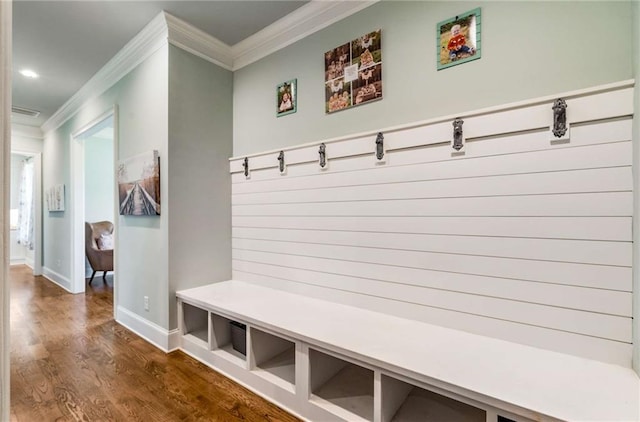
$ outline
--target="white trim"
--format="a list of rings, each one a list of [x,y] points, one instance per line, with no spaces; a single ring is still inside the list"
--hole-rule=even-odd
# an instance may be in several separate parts
[[[114,114],[114,108],[112,107],[97,117],[93,119],[88,123],[84,125],[79,129],[75,130],[71,135],[72,138],[76,138],[82,136],[86,132],[91,129],[95,126],[108,118]]]
[[[117,306],[117,313],[116,322],[128,329],[163,351],[168,352],[175,350],[179,347],[180,337],[178,329],[168,330],[156,324],[121,306]]]
[[[119,305],[119,282],[118,284],[119,264],[118,254],[119,248],[119,203],[118,184],[114,183],[113,190],[114,206],[113,210],[114,238],[114,244],[115,248],[113,257],[114,261],[113,282],[113,316],[115,320],[117,316],[117,308]],[[117,173],[117,168],[119,160],[119,110],[118,105],[114,105],[113,110],[113,156],[114,160],[113,165],[113,176],[115,180]]]
[[[175,17],[165,12],[165,17],[168,30],[168,37],[171,44],[228,70],[232,70],[233,62],[232,48],[226,44],[186,22]]]
[[[80,293],[85,291],[86,284],[85,253],[85,230],[84,226],[85,220],[85,160],[84,153],[85,145],[81,137],[85,133],[96,125],[109,118],[115,116],[116,108],[112,107],[85,125],[80,129],[72,133],[70,137],[71,169],[70,198],[70,204],[72,231],[71,244],[72,269],[71,274],[72,285],[74,293]],[[114,127],[113,143],[115,144],[115,120]],[[115,167],[112,172],[115,176]]]
[[[25,263],[24,264],[33,270],[34,270],[34,260],[29,258],[30,257],[26,257],[25,259]],[[41,272],[43,271],[40,271],[40,274],[35,274],[34,272],[34,276],[37,275],[42,275]]]
[[[171,352],[180,349],[180,345],[181,337],[179,328],[174,329],[169,331],[168,348],[168,352]]]
[[[73,293],[71,289],[71,281],[67,278],[51,269],[45,266],[43,269],[43,277],[54,283],[58,285],[70,293]]]
[[[237,70],[273,53],[334,23],[358,12],[376,3],[379,0],[369,1],[352,1],[330,2],[313,0],[263,29],[231,47],[233,55],[233,71]]]
[[[363,137],[372,136],[380,132],[385,133],[403,130],[445,122],[451,121],[459,117],[466,118],[487,114],[505,111],[548,103],[559,97],[566,99],[579,97],[634,87],[635,83],[634,79],[631,79],[622,81],[553,95],[496,106],[445,116],[438,117],[426,120],[379,129],[345,135],[325,140],[318,140],[299,145],[274,149],[272,150],[239,156],[234,156],[229,158],[230,162],[238,160],[266,155],[276,153],[282,150],[285,151],[297,150],[317,145],[321,142],[326,144]]]
[[[11,133],[12,137],[14,136],[18,136],[40,140],[44,139],[44,135],[39,127],[25,125],[21,124],[13,123],[11,125]]]
[[[71,261],[70,288],[73,293],[84,293],[86,280],[84,277],[85,255],[84,226],[85,212],[84,208],[85,204],[84,193],[84,143],[78,136],[78,134],[71,134],[70,139],[70,165],[69,206],[71,225],[71,232],[70,253]]]
[[[35,194],[34,208],[35,212],[34,225],[34,256],[33,260],[28,259],[27,264],[32,268],[34,276],[42,275],[43,271],[42,259],[43,253],[43,238],[42,233],[43,221],[43,198],[42,175],[42,152],[37,152],[32,155],[34,160],[34,176],[35,184],[34,188]]]
[[[10,266],[26,265],[26,259],[24,258],[17,258],[13,259],[10,259]]]
[[[123,77],[167,43],[167,28],[165,20],[165,13],[161,12],[140,32],[130,41],[76,93],[42,125],[42,131],[47,135],[60,126],[79,111],[87,102],[103,93]]]

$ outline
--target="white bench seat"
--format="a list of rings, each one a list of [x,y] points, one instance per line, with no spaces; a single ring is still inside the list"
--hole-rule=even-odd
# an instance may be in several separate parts
[[[363,362],[386,371],[533,419],[553,419],[577,421],[640,421],[640,382],[635,372],[631,369],[464,332],[286,292],[236,280],[231,280],[177,292],[181,301],[212,312],[217,312],[247,323]]]

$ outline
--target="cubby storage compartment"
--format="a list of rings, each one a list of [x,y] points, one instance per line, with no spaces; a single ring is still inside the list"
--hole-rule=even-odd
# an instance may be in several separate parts
[[[251,328],[251,349],[253,362],[252,369],[259,375],[269,380],[275,384],[291,392],[295,392],[295,343],[255,328]]]
[[[242,325],[245,325],[217,314],[211,313],[211,346],[212,352],[243,367],[246,367],[246,356],[237,350],[234,349],[232,341],[232,322]],[[244,330],[245,342],[246,345],[246,330]],[[236,339],[237,341],[238,331],[236,331]]]
[[[230,321],[231,335],[231,340],[232,348],[244,356],[246,356],[246,352],[247,330],[246,325],[235,321]]]
[[[183,335],[188,337],[192,340],[194,340],[204,347],[208,346],[208,311],[194,306],[187,303],[182,303],[183,321]]]
[[[311,402],[335,414],[344,420],[353,421],[363,420],[368,421],[373,421],[374,405],[374,374],[372,370],[363,367],[336,357],[311,349],[309,349]]]
[[[382,422],[410,422],[419,420],[426,422],[454,421],[459,422],[486,422],[486,411],[453,399],[424,389],[382,374],[381,398],[382,408]]]

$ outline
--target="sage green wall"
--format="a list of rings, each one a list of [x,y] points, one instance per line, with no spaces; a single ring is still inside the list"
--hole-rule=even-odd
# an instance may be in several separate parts
[[[70,213],[68,209],[69,205],[70,167],[70,144],[69,139],[71,135],[70,122],[46,136],[43,144],[42,183],[43,193],[55,185],[65,184],[65,212],[49,212],[43,199],[43,225],[42,262],[44,271],[52,270],[67,280],[56,280],[68,289],[72,288],[70,284],[71,262],[70,258],[71,250],[71,226]]]
[[[90,137],[84,141],[84,149],[85,157],[84,161],[85,167],[84,171],[85,177],[85,220],[90,222],[103,221],[114,221],[115,197],[114,198],[115,186],[113,147],[113,139],[109,139],[94,137]]]
[[[89,102],[74,116],[57,129],[46,135],[43,156],[43,179],[46,187],[63,182],[67,187],[71,185],[70,172],[70,141],[71,135],[118,105],[118,153],[114,159],[125,158],[152,150],[158,150],[161,158],[161,196],[165,207],[168,196],[167,169],[167,148],[168,49],[166,44],[126,75],[104,93]],[[115,251],[118,268],[117,291],[117,301],[119,306],[167,329],[169,311],[167,306],[168,284],[168,212],[163,212],[160,217],[148,217],[118,216],[118,240]],[[45,213],[43,220],[44,266],[52,269],[68,280],[71,273],[71,238],[72,228],[69,207],[69,195],[67,195],[65,213]],[[150,296],[150,311],[144,311],[143,296]]]
[[[170,217],[169,224],[169,287],[168,304],[170,312],[169,329],[177,328],[177,311],[174,291],[231,279],[231,185],[228,160],[232,151],[232,103],[233,81],[231,72],[176,47],[169,46],[169,145],[168,180],[171,197],[168,203]]]
[[[543,96],[632,78],[631,2],[537,2],[428,2],[382,1],[234,73],[234,155],[238,156],[365,131],[372,131],[400,124]],[[369,31],[382,28],[383,44],[383,100],[329,115],[324,113],[323,53]],[[438,22],[480,6],[482,10],[482,58],[437,72],[435,29]],[[275,89],[278,84],[293,78],[298,78],[298,113],[279,118],[275,116]]]

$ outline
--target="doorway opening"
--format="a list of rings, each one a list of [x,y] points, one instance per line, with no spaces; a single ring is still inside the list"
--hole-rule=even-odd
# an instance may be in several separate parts
[[[107,222],[115,228],[117,224],[115,178],[116,120],[115,109],[95,120],[84,128],[72,135],[71,144],[72,167],[71,206],[73,231],[72,238],[72,275],[71,285],[73,293],[84,293],[88,280],[97,271],[99,275],[93,279],[92,284],[105,283],[112,284],[114,291],[114,310],[116,301],[115,289],[117,276],[116,267],[113,262],[116,242],[115,238],[106,233],[93,241],[93,247],[105,251],[111,249],[111,266],[104,267],[104,263],[97,264],[92,258],[93,264],[88,261],[85,245],[91,248],[91,242],[86,239],[86,223],[91,223],[94,228],[103,227]]]
[[[21,265],[25,264],[30,267],[34,275],[42,275],[42,256],[41,252],[42,244],[41,229],[42,225],[41,174],[42,157],[40,153],[12,151],[11,156],[10,199],[9,203],[10,211],[10,243],[9,248],[11,265]]]

